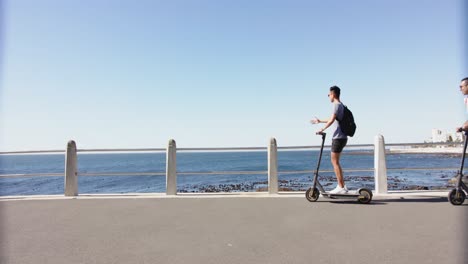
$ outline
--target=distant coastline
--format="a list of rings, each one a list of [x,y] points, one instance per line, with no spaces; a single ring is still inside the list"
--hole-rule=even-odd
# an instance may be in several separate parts
[[[417,147],[413,148],[391,148],[387,149],[387,153],[390,154],[461,154],[462,150],[462,147]]]

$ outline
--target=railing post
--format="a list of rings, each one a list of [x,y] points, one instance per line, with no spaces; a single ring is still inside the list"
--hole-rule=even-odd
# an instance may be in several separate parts
[[[377,135],[375,138],[374,157],[375,175],[374,173],[375,183],[375,189],[377,194],[383,194],[387,193],[388,189],[387,182],[387,168],[386,163],[385,146],[384,137],[381,135]]]
[[[275,137],[270,139],[270,143],[268,146],[268,188],[269,194],[277,194],[278,192],[278,171],[277,150],[277,145]]]
[[[67,144],[66,154],[65,167],[65,192],[65,196],[77,196],[78,194],[77,168],[77,152],[76,143],[71,139]]]
[[[168,144],[167,150],[166,163],[166,195],[176,195],[177,193],[177,182],[176,161],[176,144],[175,140],[171,139]]]

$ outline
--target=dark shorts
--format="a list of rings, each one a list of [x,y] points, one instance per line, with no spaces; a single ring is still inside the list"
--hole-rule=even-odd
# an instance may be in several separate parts
[[[332,141],[331,152],[337,153],[341,153],[343,149],[346,145],[347,143],[347,139],[343,138],[344,139],[333,139]]]

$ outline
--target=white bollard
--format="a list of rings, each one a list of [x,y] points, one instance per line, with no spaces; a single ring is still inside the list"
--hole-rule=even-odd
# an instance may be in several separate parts
[[[386,164],[385,145],[384,138],[382,135],[378,135],[375,137],[374,160],[374,166],[375,172],[374,176],[375,180],[375,190],[377,194],[386,194],[388,190],[387,179],[387,168]]]
[[[269,194],[277,194],[278,192],[278,168],[277,149],[277,145],[275,137],[270,139],[270,143],[268,146],[268,188]]]
[[[177,193],[177,187],[176,156],[176,144],[175,140],[171,139],[168,144],[167,150],[166,163],[166,195],[176,195]]]
[[[77,152],[76,143],[71,139],[67,144],[66,154],[65,161],[65,181],[64,185],[65,189],[64,196],[77,196],[78,194],[77,168]]]

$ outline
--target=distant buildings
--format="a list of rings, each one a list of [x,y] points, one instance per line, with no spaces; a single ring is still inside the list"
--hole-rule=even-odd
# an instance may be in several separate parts
[[[445,131],[444,131],[437,129],[432,129],[432,137],[430,141],[428,141],[432,143],[451,142],[463,142],[463,140],[462,133],[452,133]]]

